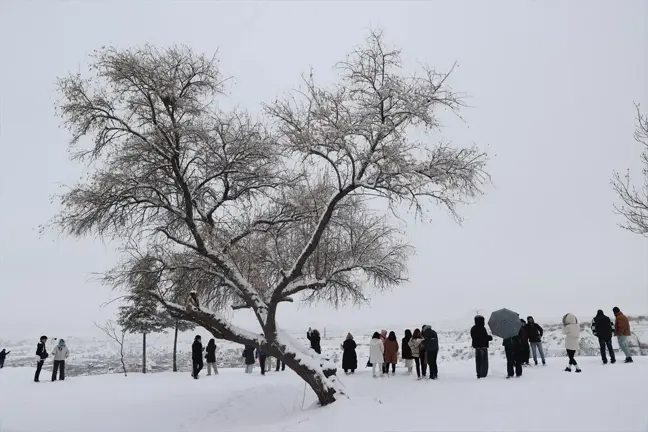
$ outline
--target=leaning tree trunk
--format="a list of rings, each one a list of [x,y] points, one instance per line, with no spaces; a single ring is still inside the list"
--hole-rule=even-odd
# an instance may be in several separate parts
[[[142,372],[144,375],[147,371],[147,367],[146,346],[146,333],[143,333],[143,359]]]
[[[179,332],[178,325],[178,321],[176,321],[175,324],[174,342],[173,347],[173,372],[177,372],[177,350],[178,330]]]
[[[305,346],[302,351],[297,347],[290,347],[298,351],[292,352],[276,338],[276,323],[263,330],[267,341],[261,346],[269,356],[275,357],[278,361],[282,361],[309,385],[316,395],[321,406],[325,406],[335,402],[336,390],[333,386],[333,382],[328,378],[336,374],[336,369],[326,369],[316,370],[308,365],[309,361],[316,362],[322,357],[317,354],[310,352]],[[245,345],[253,345],[258,346],[251,333],[237,330],[224,321],[217,318],[215,314],[200,310],[182,308],[177,305],[159,300],[166,308],[184,320],[192,322],[208,331],[216,338],[230,341]],[[304,358],[305,362],[298,359]]]

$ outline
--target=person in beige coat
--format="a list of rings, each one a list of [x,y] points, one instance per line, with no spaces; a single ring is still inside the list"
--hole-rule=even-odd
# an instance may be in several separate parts
[[[569,360],[568,365],[565,370],[567,372],[571,372],[571,367],[575,365],[575,372],[580,373],[581,371],[574,357],[576,352],[579,348],[580,334],[580,327],[576,317],[573,313],[568,313],[563,318],[563,334],[565,334],[565,345]]]
[[[60,339],[56,347],[52,350],[51,354],[53,357],[53,364],[52,381],[57,381],[57,371],[59,374],[59,378],[62,382],[65,378],[65,362],[69,355],[69,351],[63,339]]]

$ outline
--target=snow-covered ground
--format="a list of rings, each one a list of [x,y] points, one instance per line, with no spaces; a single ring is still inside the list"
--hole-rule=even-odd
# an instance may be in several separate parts
[[[439,381],[417,381],[399,368],[396,377],[373,379],[369,370],[361,369],[353,376],[340,376],[347,395],[331,406],[324,408],[314,407],[314,394],[290,371],[269,373],[261,378],[257,369],[253,375],[246,375],[239,369],[223,369],[220,375],[193,380],[187,373],[132,374],[127,377],[112,374],[71,378],[63,382],[32,383],[33,368],[7,368],[0,370],[0,432],[104,432],[127,431],[186,432],[199,431],[274,432],[437,431],[641,431],[648,431],[648,357],[637,357],[634,364],[602,365],[597,358],[579,358],[584,373],[564,373],[565,358],[551,358],[547,367],[525,368],[522,379],[505,380],[505,364],[498,357],[492,361],[489,377],[484,380],[476,380],[472,361],[447,361],[440,363]]]

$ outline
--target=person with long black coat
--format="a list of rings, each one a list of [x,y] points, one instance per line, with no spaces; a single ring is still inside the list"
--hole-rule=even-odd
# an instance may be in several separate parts
[[[604,364],[608,363],[606,352],[606,346],[610,356],[610,361],[613,365],[616,361],[616,360],[612,345],[612,338],[614,331],[614,325],[609,317],[606,316],[602,310],[598,310],[597,314],[594,318],[591,324],[591,328],[594,336],[598,337],[601,357]]]
[[[198,376],[204,365],[203,362],[203,353],[202,355],[204,349],[201,342],[201,335],[196,335],[192,347],[192,376],[194,379],[198,379]]]
[[[357,368],[357,355],[356,351],[357,345],[353,338],[352,334],[348,332],[346,339],[342,345],[343,352],[342,361],[342,368],[346,374],[353,374]]]
[[[520,328],[518,335],[504,339],[503,344],[505,351],[507,363],[507,378],[511,378],[514,376],[521,377],[522,373],[522,366],[525,356],[524,348],[522,342],[524,335],[524,329]]]
[[[475,350],[475,358],[477,377],[478,379],[487,377],[489,365],[488,360],[488,352],[489,342],[493,340],[492,336],[488,334],[485,325],[485,320],[483,316],[479,315],[474,317],[475,325],[472,327],[470,332],[472,340],[472,346]]]
[[[4,367],[4,364],[6,357],[11,351],[6,351],[6,349],[2,349],[0,352],[0,369]]]
[[[37,362],[37,366],[34,378],[34,382],[39,382],[40,375],[44,362],[49,356],[46,349],[46,343],[48,339],[47,336],[41,336],[39,343],[37,345],[36,355],[38,358]]]
[[[246,345],[242,355],[246,366],[245,369],[245,373],[252,373],[254,366],[256,362],[255,357],[255,347],[251,345]]]
[[[401,344],[401,359],[405,360],[406,366],[408,370],[408,375],[412,374],[414,363],[414,359],[411,348],[409,343],[412,338],[412,333],[410,329],[406,329],[405,332],[404,337]]]
[[[421,345],[425,347],[426,357],[427,363],[429,370],[429,375],[430,379],[435,380],[438,378],[438,373],[437,358],[439,349],[438,336],[436,332],[428,325],[426,325],[423,334],[424,339]]]
[[[531,353],[529,341],[529,337],[527,331],[527,322],[523,319],[519,319],[522,324],[522,330],[520,344],[521,342],[521,357],[523,366],[529,366],[530,364]]]
[[[311,348],[316,352],[321,355],[321,339],[319,331],[317,329],[311,330],[310,327],[307,333],[307,337],[310,342]]]

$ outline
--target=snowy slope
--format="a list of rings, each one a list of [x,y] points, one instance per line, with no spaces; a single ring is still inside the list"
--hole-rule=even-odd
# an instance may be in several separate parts
[[[637,358],[634,364],[601,365],[595,358],[580,359],[583,374],[562,372],[566,359],[551,359],[547,367],[526,368],[521,379],[504,380],[504,363],[498,359],[492,363],[489,378],[476,381],[472,361],[441,362],[439,381],[418,381],[399,370],[397,377],[373,379],[369,371],[363,368],[356,375],[340,377],[347,395],[331,406],[321,409],[313,406],[314,396],[292,372],[273,373],[261,378],[257,371],[249,376],[238,369],[223,370],[220,375],[193,380],[185,373],[133,374],[129,376],[107,375],[71,378],[63,382],[31,382],[32,368],[6,368],[0,371],[0,429],[4,432],[111,432],[118,431],[195,432],[209,430],[245,432],[342,432],[498,430],[503,431],[645,431],[648,424],[648,358]]]

